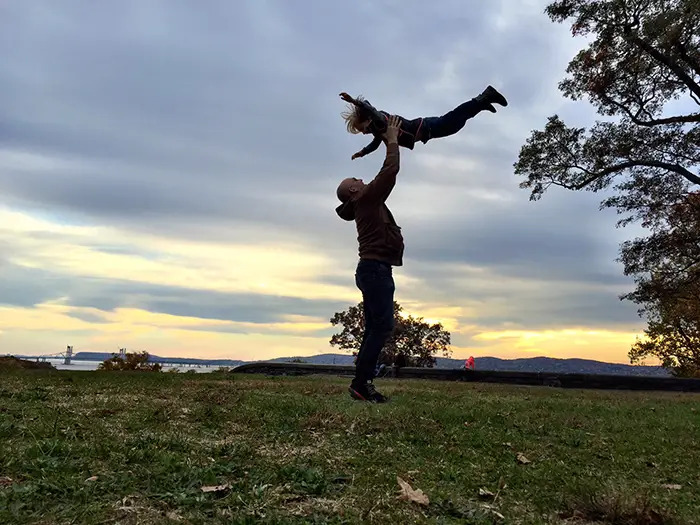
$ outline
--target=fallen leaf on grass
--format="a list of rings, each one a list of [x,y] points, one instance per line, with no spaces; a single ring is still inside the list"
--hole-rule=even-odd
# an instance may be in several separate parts
[[[9,477],[0,477],[0,487],[8,486],[12,484],[13,483],[13,479]]]
[[[518,453],[516,458],[519,464],[528,464],[532,462],[524,455],[525,454],[520,453]]]
[[[224,485],[210,486],[203,486],[201,487],[201,491],[205,493],[214,492],[221,492],[229,489],[230,488],[230,484],[222,484]]]
[[[96,476],[91,476],[84,481],[89,482],[93,482],[97,481],[98,477]]]
[[[488,513],[491,514],[496,518],[500,520],[505,520],[505,516],[499,512],[493,507],[491,505],[485,504],[481,507]]]
[[[478,492],[479,496],[483,498],[490,499],[495,497],[495,494],[489,490],[484,488],[480,488]]]
[[[681,490],[682,486],[683,485],[677,484],[663,484],[662,487],[671,490]]]
[[[421,505],[429,505],[429,498],[424,494],[422,490],[418,489],[414,490],[406,481],[397,476],[397,481],[401,488],[401,493],[399,497],[401,499],[411,501]]]

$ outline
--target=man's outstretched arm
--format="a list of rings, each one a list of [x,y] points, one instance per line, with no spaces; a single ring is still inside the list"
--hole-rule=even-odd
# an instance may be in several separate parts
[[[375,177],[367,186],[365,190],[365,195],[369,198],[385,201],[391,192],[396,182],[396,177],[400,169],[400,156],[398,142],[398,135],[401,119],[393,115],[389,120],[387,131],[383,134],[386,141],[386,153],[385,160],[382,167],[379,172]]]

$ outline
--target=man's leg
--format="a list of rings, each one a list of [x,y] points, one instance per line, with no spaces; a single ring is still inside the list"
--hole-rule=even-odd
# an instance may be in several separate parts
[[[366,346],[369,333],[373,330],[374,320],[369,311],[367,305],[367,300],[363,291],[363,307],[364,329],[363,336],[360,347],[355,360],[356,370],[355,379],[353,382],[358,382],[358,375],[357,371],[359,370],[358,364],[360,363],[361,358],[366,352]],[[358,278],[356,274],[356,284],[359,286]],[[362,288],[360,288],[361,292]]]
[[[362,384],[374,378],[374,371],[381,351],[385,343],[390,336],[393,326],[393,305],[394,285],[393,278],[390,274],[386,276],[372,276],[365,278],[363,294],[363,299],[368,310],[368,317],[372,319],[370,328],[366,333],[364,351],[358,354],[356,373],[356,380]]]
[[[357,357],[355,378],[352,385],[359,388],[374,378],[375,367],[382,348],[390,335],[393,327],[393,304],[395,287],[390,266],[372,261],[362,261],[358,267],[356,278],[356,282],[363,295],[363,302],[367,321],[365,333],[363,337],[363,345]]]

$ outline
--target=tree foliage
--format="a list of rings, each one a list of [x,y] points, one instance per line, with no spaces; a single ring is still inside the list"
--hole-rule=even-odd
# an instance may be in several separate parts
[[[99,365],[98,370],[111,371],[145,371],[160,372],[163,366],[159,363],[153,363],[149,362],[149,354],[143,350],[142,352],[126,353],[123,357],[119,354],[115,354],[110,358],[104,361]]]
[[[394,301],[394,313],[395,327],[391,336],[385,345],[380,356],[379,362],[388,365],[396,363],[400,363],[404,366],[433,367],[436,362],[436,356],[450,357],[451,353],[449,347],[451,340],[449,332],[444,329],[441,323],[430,324],[424,321],[422,317],[417,318],[410,315],[403,317],[400,313],[404,310],[398,303]],[[355,305],[342,312],[336,312],[330,321],[333,326],[342,325],[342,331],[332,336],[330,344],[346,351],[359,351],[364,331],[364,325],[363,302]]]
[[[550,4],[545,11],[554,22],[572,21],[572,35],[589,37],[590,43],[569,62],[566,78],[559,83],[560,92],[572,100],[587,99],[604,119],[596,122],[590,129],[568,126],[556,115],[549,117],[543,130],[534,130],[521,150],[514,172],[525,177],[520,186],[531,191],[531,200],[537,200],[553,185],[571,190],[606,191],[608,196],[601,202],[601,208],[613,208],[622,216],[617,225],[623,226],[636,221],[651,232],[650,237],[622,243],[620,257],[626,274],[636,277],[637,290],[622,297],[642,305],[640,312],[649,322],[648,341],[637,343],[630,353],[633,362],[647,355],[667,355],[688,347],[698,352],[697,339],[686,339],[688,323],[697,325],[697,293],[686,302],[679,291],[697,276],[699,260],[690,253],[697,253],[700,229],[686,222],[685,212],[695,207],[696,192],[700,187],[700,3],[696,0],[561,0]],[[668,367],[677,362],[661,357]],[[671,346],[673,340],[681,346]]]
[[[636,275],[637,288],[626,297],[643,306],[640,313],[646,315],[649,324],[645,332],[647,339],[637,341],[630,351],[631,362],[642,362],[647,355],[659,358],[664,366],[680,376],[700,377],[700,192],[689,196],[684,203],[669,208],[667,220],[668,228],[654,233],[648,238],[625,242],[623,250],[623,259],[628,273]]]

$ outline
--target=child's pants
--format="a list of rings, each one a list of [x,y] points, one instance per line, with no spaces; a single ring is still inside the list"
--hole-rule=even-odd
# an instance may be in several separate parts
[[[427,117],[423,119],[423,125],[426,132],[421,139],[424,143],[431,139],[447,137],[455,134],[463,128],[467,120],[474,117],[481,111],[486,109],[486,104],[473,99],[464,103],[447,113],[439,117]]]

